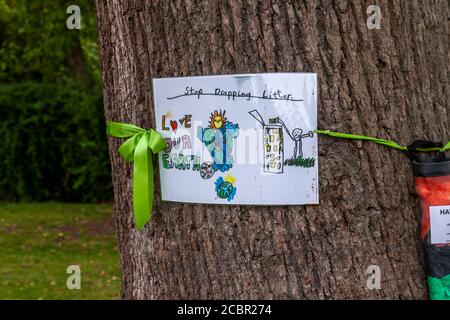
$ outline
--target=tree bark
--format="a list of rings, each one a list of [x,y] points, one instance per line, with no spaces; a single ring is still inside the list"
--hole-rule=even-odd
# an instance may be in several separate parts
[[[144,127],[155,127],[151,78],[166,77],[267,72],[314,72],[318,74],[319,128],[381,137],[407,144],[418,138],[447,141],[450,135],[449,124],[450,69],[449,30],[450,5],[447,0],[424,1],[339,1],[326,0],[304,1],[250,1],[165,1],[96,1],[104,89],[105,119],[135,124]],[[108,139],[112,165],[116,215],[122,271],[122,297],[128,299],[255,299],[336,299],[357,298],[426,299],[426,287],[418,229],[420,211],[409,160],[402,153],[378,145],[319,137],[320,206],[269,207],[179,204],[160,201],[159,186],[157,180],[153,218],[143,231],[134,230],[132,206],[132,168],[118,154],[119,139]],[[369,30],[366,25],[368,6],[376,2],[382,11],[381,30]],[[366,285],[369,265],[378,265],[381,270],[381,290],[369,290]]]

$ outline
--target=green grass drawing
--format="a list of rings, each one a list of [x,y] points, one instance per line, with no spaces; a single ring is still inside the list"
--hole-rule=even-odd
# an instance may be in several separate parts
[[[284,161],[284,165],[287,166],[293,166],[307,168],[311,168],[315,166],[315,158],[312,157],[310,158],[297,157],[295,158],[289,159]]]

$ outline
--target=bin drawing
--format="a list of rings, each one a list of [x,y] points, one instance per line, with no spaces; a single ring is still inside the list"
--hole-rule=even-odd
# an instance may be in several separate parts
[[[254,118],[262,125],[263,129],[263,171],[276,174],[283,173],[284,152],[283,129],[281,125],[275,124],[265,124],[264,120],[257,110],[253,110],[248,113]]]

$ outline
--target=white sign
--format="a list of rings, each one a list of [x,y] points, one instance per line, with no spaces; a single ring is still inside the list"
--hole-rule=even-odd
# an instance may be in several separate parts
[[[434,244],[450,243],[450,206],[430,206],[430,223],[431,243]]]
[[[318,204],[318,158],[317,137],[314,131],[317,125],[317,93],[316,74],[296,73],[276,73],[155,79],[153,84],[156,122],[156,130],[165,138],[168,145],[167,149],[159,154],[159,161],[162,199],[169,201],[200,203],[227,204],[283,205]]]

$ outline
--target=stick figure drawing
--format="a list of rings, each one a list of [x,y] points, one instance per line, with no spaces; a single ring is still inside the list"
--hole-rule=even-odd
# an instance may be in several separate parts
[[[310,131],[304,134],[302,129],[296,128],[291,132],[284,122],[279,117],[269,118],[269,124],[265,123],[263,118],[259,112],[255,109],[250,111],[249,114],[258,122],[263,126],[263,141],[264,145],[263,162],[263,171],[270,173],[283,173],[283,166],[292,166],[308,168],[314,167],[315,163],[315,157],[304,158],[303,153],[303,143],[302,139],[315,137],[313,131]],[[283,128],[294,143],[294,148],[292,157],[284,160],[284,151]]]
[[[278,117],[274,118],[269,119],[269,123],[274,124],[281,124],[289,136],[294,142],[294,152],[292,157],[291,160],[301,157],[303,157],[302,143],[302,139],[310,137],[311,139],[314,135],[315,134],[311,131],[305,134],[303,134],[303,130],[299,128],[295,128],[291,133],[284,122]]]

